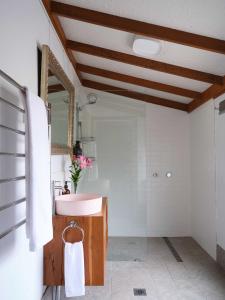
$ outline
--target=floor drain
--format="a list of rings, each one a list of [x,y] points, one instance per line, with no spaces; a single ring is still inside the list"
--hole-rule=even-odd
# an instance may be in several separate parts
[[[164,240],[170,250],[172,254],[178,263],[179,262],[183,262],[183,261],[179,254],[176,250],[172,243],[168,237],[163,237]]]
[[[136,288],[133,289],[134,293],[134,296],[147,296],[146,289]]]

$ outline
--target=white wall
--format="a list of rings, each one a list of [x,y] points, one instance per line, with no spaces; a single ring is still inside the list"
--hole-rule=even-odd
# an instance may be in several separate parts
[[[190,117],[191,131],[191,213],[192,235],[196,240],[214,259],[216,255],[216,219],[215,174],[215,133],[214,110],[214,101],[209,101],[191,113]]]
[[[102,93],[98,93],[100,98],[97,104],[88,108],[89,114],[88,126],[96,129],[98,166],[100,176],[110,179],[111,187],[109,196],[110,206],[109,215],[110,235],[180,236],[192,235],[201,246],[214,258],[216,254],[216,216],[215,175],[215,135],[214,102],[210,101],[197,109],[189,115],[183,112],[158,106],[145,104],[120,97],[115,97]],[[220,229],[219,238],[223,246],[224,237],[223,232],[224,219],[221,214],[217,225]],[[138,119],[145,122],[144,133],[137,130]],[[223,199],[224,191],[223,176],[220,185],[220,198]],[[173,175],[170,180],[165,177],[166,171],[171,171]],[[220,124],[219,136],[223,136],[224,125]],[[220,155],[223,155],[223,139],[220,145]],[[142,157],[138,161],[136,153],[141,153]],[[151,177],[154,172],[159,174],[158,178]],[[222,211],[225,202],[221,200],[220,205]],[[224,168],[222,163],[219,172],[223,172]],[[132,140],[136,140],[136,144],[131,146]],[[90,123],[90,114],[94,121]],[[140,141],[144,139],[146,141],[145,145]],[[123,169],[126,164],[127,170]],[[220,122],[224,122],[221,117]]]
[[[1,19],[0,34],[1,51],[0,58],[0,68],[7,73],[22,85],[27,86],[32,92],[37,93],[37,45],[48,44],[71,80],[75,83],[77,80],[73,68],[68,60],[55,32],[50,23],[40,1],[34,0],[2,0],[0,6],[0,21]],[[0,291],[1,299],[8,300],[40,300],[43,288],[42,284],[43,280],[42,272],[43,268],[43,254],[41,250],[36,253],[29,252],[28,245],[25,235],[25,226],[22,226],[13,233],[4,238],[0,242]],[[24,204],[20,204],[14,209],[12,208],[0,214],[0,220],[1,232],[5,229],[25,216],[25,208]],[[24,183],[19,183],[2,186],[1,194],[0,205],[4,204],[6,200],[18,199],[24,195]],[[0,148],[7,151],[24,150],[24,141],[19,138],[10,139],[5,133],[0,132]],[[19,159],[10,164],[1,160],[1,178],[7,174],[11,175],[24,173],[24,163]],[[22,126],[22,121],[19,117],[1,106],[1,122],[5,121],[15,127]],[[14,90],[7,93],[12,97],[12,101],[19,102],[18,95]],[[1,95],[6,94],[5,88],[0,82],[0,89]],[[54,166],[57,170],[57,161]]]
[[[217,242],[225,251],[225,114],[219,115],[218,110],[215,110],[215,125],[216,125],[215,129],[216,137],[215,135],[216,147],[216,195],[217,217]],[[218,109],[219,103],[225,99],[225,93],[216,99],[215,104]]]
[[[215,162],[215,135],[214,102],[210,101],[197,109],[189,115],[183,112],[153,105],[141,104],[131,100],[120,97],[113,97],[101,93],[99,103],[87,109],[93,118],[92,128],[96,129],[99,176],[110,179],[111,188],[109,196],[110,206],[109,217],[110,235],[116,235],[179,236],[192,235],[196,240],[211,256],[215,258],[217,241],[216,234],[218,230],[218,243],[224,247],[224,220],[223,216],[224,206],[223,196],[224,192],[224,158],[220,158],[224,152],[224,142],[223,135],[225,126],[223,116],[221,116],[216,130],[219,155],[218,160],[220,181],[219,186],[218,222],[216,229]],[[137,130],[138,118],[145,122],[145,131],[144,135]],[[170,180],[165,177],[166,171],[171,171],[173,175]],[[158,178],[151,177],[154,172],[159,174]],[[141,153],[142,157],[137,160],[137,153]],[[144,147],[141,141],[144,137],[146,143]],[[131,144],[136,139],[136,145]],[[222,95],[218,101],[223,99]]]
[[[146,154],[147,160],[147,205],[148,235],[153,236],[190,236],[190,179],[189,134],[189,115],[185,112],[177,110],[165,108],[155,105],[146,105],[146,136],[147,150]],[[167,172],[173,173],[171,178],[166,177]],[[157,173],[159,177],[153,177],[153,173]]]
[[[189,115],[184,112],[145,103],[117,96],[113,96],[103,93],[98,93],[99,98],[96,105],[88,106],[89,117],[92,116],[92,128],[92,135],[96,136],[97,144],[97,158],[99,178],[108,179],[110,183],[109,200],[109,234],[115,236],[169,236],[190,235],[189,178]],[[171,171],[173,175],[170,179],[165,177],[166,171]],[[151,177],[154,172],[159,174],[158,178]],[[86,118],[83,118],[85,125]]]

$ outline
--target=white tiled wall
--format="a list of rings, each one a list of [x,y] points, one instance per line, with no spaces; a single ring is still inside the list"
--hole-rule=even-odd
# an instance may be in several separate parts
[[[189,115],[184,112],[144,103],[121,97],[115,97],[102,93],[98,94],[99,98],[96,105],[92,105],[87,109],[92,117],[92,134],[96,137],[98,170],[99,178],[109,180],[110,185],[109,196],[109,234],[116,236],[169,236],[190,235],[190,201],[189,194],[190,180],[189,135]],[[165,175],[166,171],[172,171],[172,178],[168,179]],[[151,175],[156,171],[159,175],[156,179]]]
[[[154,105],[146,105],[146,138],[147,178],[147,190],[148,234],[151,236],[190,236],[190,197],[189,193],[190,185],[190,179],[189,134],[189,116],[187,113]],[[172,172],[172,178],[166,177],[166,172]],[[152,176],[155,172],[159,175],[156,177]]]

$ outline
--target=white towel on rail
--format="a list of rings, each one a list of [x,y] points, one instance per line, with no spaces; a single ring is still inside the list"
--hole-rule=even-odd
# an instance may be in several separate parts
[[[66,242],[65,244],[64,253],[64,273],[65,287],[65,291],[66,297],[72,297],[81,296],[85,295],[85,281],[84,260],[83,245],[82,240],[81,242],[71,243]]]
[[[53,238],[52,213],[52,204],[50,186],[50,148],[48,134],[48,124],[46,107],[43,100],[37,96],[30,93],[27,89],[25,99],[26,121],[26,188],[27,208],[26,221],[27,237],[29,238],[30,250],[35,251],[43,246]]]

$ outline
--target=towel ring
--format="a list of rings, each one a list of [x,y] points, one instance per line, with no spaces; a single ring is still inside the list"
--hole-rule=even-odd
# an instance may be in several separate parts
[[[82,234],[82,243],[84,239],[84,230],[77,224],[78,223],[74,221],[70,221],[68,226],[64,228],[64,229],[62,233],[62,239],[65,244],[66,242],[64,238],[64,235],[67,229],[73,228],[76,229],[76,228],[80,230]]]

